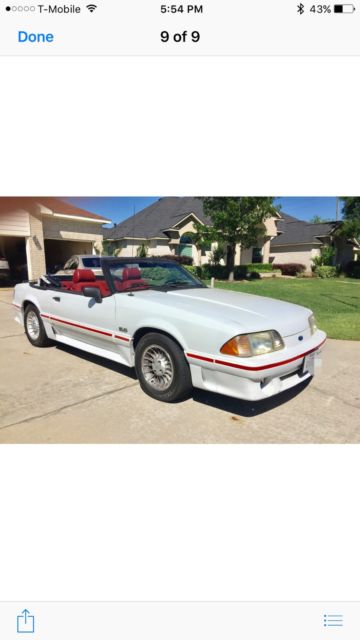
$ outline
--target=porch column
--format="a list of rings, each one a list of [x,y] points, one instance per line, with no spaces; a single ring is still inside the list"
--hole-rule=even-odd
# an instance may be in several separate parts
[[[270,238],[267,238],[264,243],[263,246],[263,263],[269,263],[270,257]]]

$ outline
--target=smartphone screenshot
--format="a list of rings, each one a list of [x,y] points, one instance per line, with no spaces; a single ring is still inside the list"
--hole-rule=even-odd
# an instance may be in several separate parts
[[[0,373],[0,640],[96,640],[100,637],[136,640],[201,639],[358,640],[360,630],[359,559],[360,328],[360,207],[358,158],[359,139],[360,3],[322,4],[285,0],[249,2],[228,0],[169,4],[156,0],[120,0],[51,4],[0,1]]]

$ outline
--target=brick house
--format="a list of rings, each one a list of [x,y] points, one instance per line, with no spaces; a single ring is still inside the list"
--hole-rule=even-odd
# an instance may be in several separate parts
[[[210,225],[210,221],[204,213],[202,200],[194,197],[165,197],[160,199],[131,217],[116,225],[111,229],[105,229],[104,237],[109,243],[111,252],[116,252],[123,257],[135,257],[141,245],[145,245],[149,256],[181,255],[191,257],[195,266],[208,262],[211,253],[216,246],[216,242],[200,250],[195,246],[189,234],[195,231],[194,222]],[[235,264],[239,265],[254,262],[269,262],[270,246],[271,239],[277,236],[277,222],[282,216],[278,215],[264,220],[262,229],[255,247],[244,249],[238,244],[236,251]]]
[[[7,259],[15,279],[35,279],[45,272],[52,270],[55,265],[62,264],[73,254],[94,254],[95,246],[101,249],[103,237],[103,224],[111,222],[100,216],[66,203],[56,198],[33,198],[0,198],[0,254]]]
[[[304,264],[308,272],[310,272],[313,258],[320,256],[322,247],[331,245],[334,249],[334,256],[333,261],[335,265],[345,266],[351,260],[356,260],[359,254],[360,246],[356,239],[347,239],[339,237],[335,233],[343,223],[341,221],[337,221],[317,223],[311,223],[304,221],[298,219],[285,213],[281,213],[281,219],[278,225],[278,235],[271,240],[270,257],[270,261],[276,264],[293,262]]]

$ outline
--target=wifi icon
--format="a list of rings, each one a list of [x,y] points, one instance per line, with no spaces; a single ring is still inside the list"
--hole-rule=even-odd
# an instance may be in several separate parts
[[[87,5],[87,8],[91,13],[95,11],[97,7],[98,6],[94,4],[91,4]]]

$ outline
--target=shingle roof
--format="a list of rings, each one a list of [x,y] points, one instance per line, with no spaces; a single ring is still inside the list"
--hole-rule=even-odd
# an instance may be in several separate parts
[[[329,236],[339,223],[338,222],[314,223],[310,223],[300,220],[281,212],[282,220],[279,221],[277,227],[279,235],[271,240],[271,246],[277,246],[293,244],[302,244],[306,243],[315,244],[322,244],[320,238],[324,236]]]
[[[209,224],[210,220],[204,215],[202,199],[191,197],[163,197],[154,203],[136,214],[120,223],[115,227],[105,230],[104,238],[113,239],[119,239],[127,237],[142,238],[167,237],[163,230],[172,228],[185,217],[191,213],[195,214],[203,224]]]

